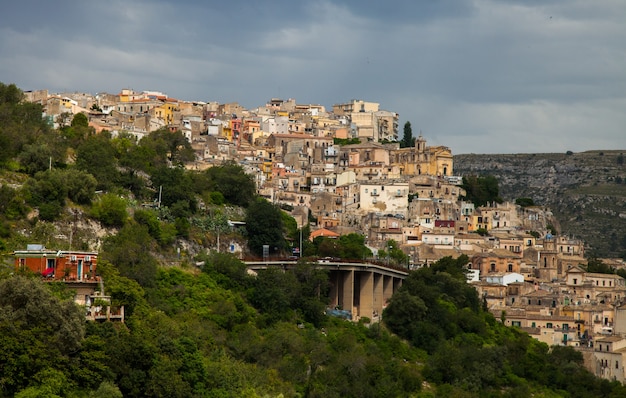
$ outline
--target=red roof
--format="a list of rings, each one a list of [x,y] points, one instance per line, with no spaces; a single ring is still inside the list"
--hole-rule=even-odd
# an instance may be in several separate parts
[[[329,230],[325,228],[320,228],[320,229],[313,231],[310,235],[310,239],[312,240],[317,237],[320,236],[332,238],[336,238],[340,236],[341,235],[333,231]]]

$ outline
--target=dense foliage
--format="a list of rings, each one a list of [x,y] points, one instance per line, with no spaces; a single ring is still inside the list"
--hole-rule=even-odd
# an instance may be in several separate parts
[[[467,284],[464,270],[468,260],[467,256],[461,256],[455,260],[449,257],[441,259],[431,267],[412,272],[392,299],[384,312],[384,323],[394,332],[429,353],[423,372],[425,378],[439,386],[440,395],[458,394],[462,391],[478,396],[505,396],[524,397],[539,393],[549,396],[587,397],[617,395],[626,393],[621,384],[598,379],[584,368],[582,354],[569,347],[549,347],[515,328],[506,328],[490,314],[483,310],[475,289]]]
[[[502,203],[503,199],[499,195],[499,191],[498,182],[496,178],[492,176],[464,176],[461,187],[466,191],[466,196],[461,198],[473,203],[477,206],[483,206],[493,202]]]
[[[282,211],[275,205],[262,198],[257,198],[248,208],[245,221],[248,235],[248,245],[252,253],[261,258],[264,254],[274,256],[278,255],[285,250],[287,246],[283,232],[283,222]],[[263,247],[267,245],[268,253],[263,253]]]

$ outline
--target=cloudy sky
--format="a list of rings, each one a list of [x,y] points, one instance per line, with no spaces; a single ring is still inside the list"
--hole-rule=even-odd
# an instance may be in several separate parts
[[[118,1],[22,0],[0,4],[0,82],[28,90],[47,89],[53,92],[72,91],[117,93],[123,88],[160,91],[176,99],[203,101],[236,102],[253,109],[274,97],[327,106],[356,99],[380,103],[380,108],[400,113],[400,136],[405,122],[410,121],[415,136],[421,133],[430,145],[446,145],[455,153],[526,153],[626,149],[626,1],[622,0],[313,0],[219,1],[166,0]]]

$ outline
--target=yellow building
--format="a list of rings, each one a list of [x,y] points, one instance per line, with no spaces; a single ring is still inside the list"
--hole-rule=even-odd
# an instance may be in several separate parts
[[[420,175],[445,176],[449,176],[453,175],[453,159],[452,154],[449,148],[443,146],[431,147],[426,146],[426,141],[421,135],[416,139],[414,147],[400,148],[390,151],[390,160],[392,164],[397,164],[401,169],[403,174],[413,176]]]
[[[166,124],[172,124],[174,121],[174,113],[177,109],[177,105],[175,102],[167,101],[162,104],[162,105],[154,107],[155,108],[150,109],[150,112],[154,117],[162,119]]]

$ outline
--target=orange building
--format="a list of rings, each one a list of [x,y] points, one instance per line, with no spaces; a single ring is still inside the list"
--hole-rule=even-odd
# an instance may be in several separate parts
[[[26,269],[50,279],[72,281],[95,281],[97,262],[97,252],[73,251],[58,250],[58,251],[46,249],[43,245],[35,244],[28,244],[26,250],[15,251],[13,255],[15,259],[15,265],[16,269]]]

